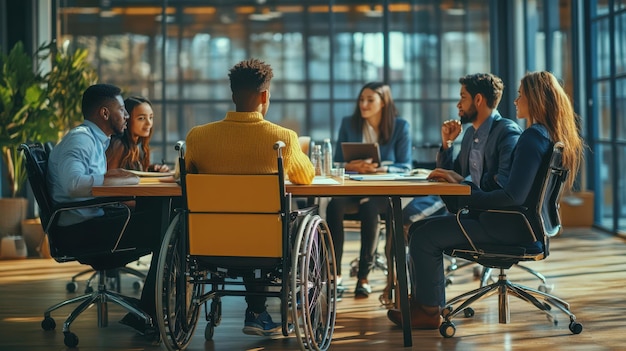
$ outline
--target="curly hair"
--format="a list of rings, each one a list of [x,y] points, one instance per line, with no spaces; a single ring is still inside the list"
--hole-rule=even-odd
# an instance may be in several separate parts
[[[481,94],[486,99],[488,107],[494,109],[497,107],[502,97],[504,86],[502,79],[497,76],[490,73],[476,73],[478,74],[467,75],[459,79],[459,83],[465,86],[466,89],[473,98],[478,94]]]
[[[270,82],[273,77],[273,72],[271,66],[260,60],[256,59],[248,59],[238,63],[230,69],[229,74],[231,90],[233,93],[246,92],[260,92],[269,89]]]
[[[394,122],[398,114],[391,92],[389,85],[379,82],[369,82],[362,87],[357,96],[356,105],[355,109],[352,115],[352,123],[355,130],[362,130],[363,124],[364,123],[359,106],[359,102],[361,95],[365,89],[369,89],[377,93],[380,97],[384,104],[381,113],[382,114],[380,127],[379,142],[382,144],[386,144],[391,138],[393,131]]]
[[[580,134],[580,128],[578,117],[575,113],[569,97],[557,79],[552,73],[545,71],[527,73],[521,80],[520,87],[528,102],[528,124],[539,123],[546,127],[553,142],[561,141],[566,145],[563,153],[563,165],[576,175],[584,156],[584,143]],[[572,187],[575,177],[568,177],[568,187]]]

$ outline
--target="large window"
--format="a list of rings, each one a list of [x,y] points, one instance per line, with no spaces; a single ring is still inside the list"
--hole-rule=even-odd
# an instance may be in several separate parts
[[[590,147],[585,170],[579,176],[578,188],[595,190],[596,196],[596,224],[615,232],[626,229],[626,187],[624,183],[626,143],[626,6],[623,0],[564,1],[560,0],[263,0],[212,1],[208,0],[82,0],[57,0],[57,37],[71,46],[88,48],[102,81],[122,86],[127,94],[141,94],[153,99],[156,116],[153,156],[173,162],[175,141],[183,139],[192,126],[221,119],[232,108],[227,73],[232,64],[249,57],[257,57],[271,63],[275,73],[272,88],[272,103],[266,118],[317,140],[336,137],[341,119],[354,111],[357,94],[363,84],[375,80],[389,83],[401,115],[411,126],[415,162],[432,162],[440,140],[440,122],[457,116],[458,78],[466,74],[491,71],[503,77],[507,86],[500,109],[506,117],[514,118],[513,98],[520,78],[526,71],[551,70],[561,79],[583,121],[584,135]],[[587,23],[590,42],[580,45],[582,23]],[[584,62],[588,73],[583,77],[580,70]]]
[[[90,7],[88,2],[58,1],[58,38],[72,46],[88,48],[102,81],[122,86],[127,94],[142,94],[153,100],[155,111],[154,157],[173,162],[173,143],[183,138],[192,126],[221,119],[232,108],[227,73],[232,64],[249,57],[261,58],[272,65],[275,75],[272,85],[272,103],[266,118],[318,140],[328,137],[336,138],[341,118],[353,112],[360,87],[371,80],[389,82],[401,115],[411,123],[416,162],[426,162],[434,160],[434,149],[427,146],[440,144],[440,125],[442,121],[456,116],[456,103],[459,93],[458,78],[468,73],[490,71],[489,10],[483,0],[341,1],[304,0],[232,1],[168,1],[164,9],[162,1],[110,0],[104,8],[98,0]]]
[[[624,120],[626,112],[626,6],[623,1],[614,0],[592,1],[586,2],[590,26],[589,74],[590,80],[588,87],[590,96],[589,113],[591,118],[587,128],[591,131],[589,142],[593,153],[591,170],[596,196],[596,220],[598,225],[611,231],[626,235],[626,182],[624,176],[626,172],[626,126]]]

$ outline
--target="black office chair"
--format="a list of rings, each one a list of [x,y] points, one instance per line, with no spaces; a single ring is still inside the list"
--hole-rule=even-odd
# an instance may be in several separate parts
[[[85,249],[80,250],[64,248],[57,244],[63,235],[63,227],[57,225],[59,214],[66,210],[110,206],[124,206],[128,214],[127,224],[130,217],[130,209],[122,202],[134,199],[129,197],[107,198],[98,198],[85,201],[61,204],[54,204],[49,193],[46,179],[48,154],[42,144],[23,144],[18,148],[23,152],[29,182],[40,209],[41,224],[48,237],[51,256],[58,262],[78,261],[83,264],[91,266],[98,274],[98,289],[92,292],[63,301],[52,306],[44,312],[44,318],[41,325],[44,330],[54,330],[57,324],[50,315],[54,311],[60,308],[73,303],[80,303],[69,315],[63,324],[64,342],[67,347],[76,347],[79,341],[78,337],[70,331],[70,325],[80,314],[95,304],[97,309],[99,327],[106,327],[108,323],[108,301],[116,303],[145,321],[146,325],[153,325],[150,315],[138,308],[136,298],[128,297],[107,289],[106,280],[106,272],[117,269],[151,252],[146,249],[129,248],[111,247],[89,247],[89,235],[85,232]],[[124,225],[119,233],[111,233],[118,237],[117,244],[123,236]]]
[[[569,330],[576,335],[582,332],[583,327],[570,310],[570,305],[563,300],[551,294],[517,284],[508,280],[506,270],[521,261],[536,261],[545,259],[549,253],[549,239],[559,234],[562,229],[558,210],[559,200],[564,183],[568,175],[568,170],[563,167],[562,162],[563,143],[558,142],[554,146],[551,156],[543,167],[545,178],[534,186],[541,186],[538,193],[537,204],[535,208],[525,208],[521,207],[501,209],[488,209],[483,211],[519,216],[528,228],[529,234],[532,238],[532,243],[525,246],[497,245],[483,245],[473,242],[460,220],[462,214],[467,213],[467,209],[462,209],[457,212],[457,220],[468,241],[468,247],[446,249],[445,253],[454,257],[459,257],[479,263],[483,266],[500,270],[499,278],[496,282],[460,295],[448,301],[443,311],[444,321],[440,328],[441,335],[445,337],[452,337],[456,331],[456,327],[450,320],[462,311],[467,318],[475,315],[470,305],[479,300],[497,293],[499,298],[499,322],[504,324],[509,322],[510,317],[509,313],[508,296],[511,295],[530,303],[543,312],[544,312],[555,325],[557,321],[550,311],[555,306],[570,317]],[[460,303],[458,307],[453,307]]]

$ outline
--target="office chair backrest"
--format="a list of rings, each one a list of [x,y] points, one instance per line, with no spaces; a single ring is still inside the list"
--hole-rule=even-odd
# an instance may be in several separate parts
[[[39,143],[33,144],[21,144],[19,148],[22,151],[26,161],[25,164],[28,180],[40,210],[39,214],[44,231],[47,232],[53,209],[52,202],[48,191],[47,178],[47,166],[49,153],[43,145]]]
[[[557,142],[554,146],[549,162],[548,168],[540,195],[540,201],[537,202],[536,212],[541,222],[540,228],[544,237],[552,237],[558,235],[562,230],[561,222],[559,214],[559,200],[566,180],[568,176],[569,171],[564,168],[562,159],[564,146],[563,142]]]

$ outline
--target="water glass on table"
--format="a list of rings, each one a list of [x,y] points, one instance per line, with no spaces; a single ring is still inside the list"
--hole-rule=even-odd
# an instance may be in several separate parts
[[[331,177],[335,180],[341,184],[344,184],[345,176],[345,168],[340,168],[335,168],[331,169]]]

